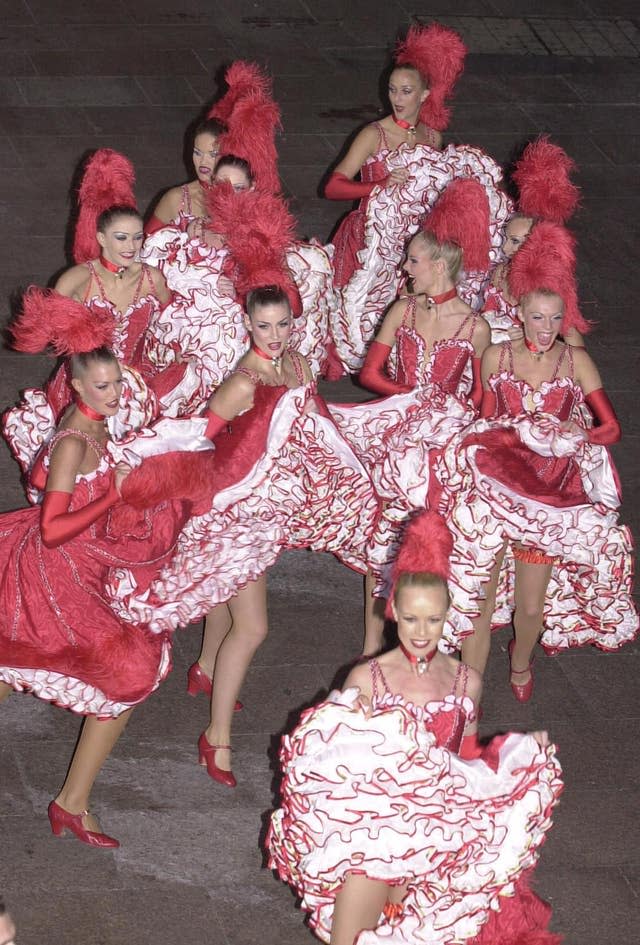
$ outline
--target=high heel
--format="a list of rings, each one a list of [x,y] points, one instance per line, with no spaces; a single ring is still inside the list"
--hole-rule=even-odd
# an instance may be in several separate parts
[[[189,669],[187,675],[187,692],[190,696],[194,697],[203,692],[210,700],[212,693],[212,680],[204,671],[197,660]],[[234,707],[234,711],[239,711],[243,709],[243,703],[236,699]]]
[[[101,832],[87,830],[82,823],[82,817],[88,815],[89,811],[85,810],[78,814],[73,814],[65,810],[54,799],[48,806],[48,815],[52,831],[57,836],[61,836],[67,828],[82,842],[94,847],[105,848],[116,848],[120,846],[119,841]]]
[[[199,765],[206,765],[209,776],[216,781],[231,788],[235,788],[237,784],[236,779],[232,772],[219,768],[216,763],[215,758],[216,751],[226,749],[231,750],[231,745],[211,745],[206,738],[205,731],[200,736],[198,743],[199,759]]]
[[[512,665],[512,654],[515,644],[515,640],[513,639],[509,642],[508,649],[510,668],[510,675],[523,675],[529,671],[530,677],[528,681],[521,685],[514,683],[510,680],[510,684],[514,695],[517,701],[524,703],[528,702],[532,695],[534,687],[533,668],[533,659],[529,662],[528,667],[524,670],[513,670]]]

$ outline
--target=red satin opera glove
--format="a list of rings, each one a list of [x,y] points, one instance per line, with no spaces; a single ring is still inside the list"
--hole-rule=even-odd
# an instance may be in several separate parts
[[[613,406],[603,388],[598,388],[584,398],[598,425],[587,431],[587,438],[590,443],[607,446],[619,441],[621,437],[621,428]]]
[[[470,394],[470,399],[476,411],[480,408],[484,398],[484,394],[482,385],[481,368],[481,357],[472,357],[472,369],[473,375],[472,386]]]
[[[464,736],[462,739],[458,753],[459,757],[465,760],[473,760],[482,756],[483,748],[478,739],[477,731],[476,733]]]
[[[223,418],[218,415],[213,411],[207,408],[204,415],[208,422],[205,432],[205,437],[213,441],[218,434],[231,422]]]
[[[154,214],[150,218],[147,222],[144,227],[144,232],[146,236],[150,235],[159,230],[170,224],[168,224],[161,220]]]
[[[334,200],[356,200],[369,195],[376,186],[384,184],[385,179],[374,181],[354,181],[350,179],[345,175],[339,172],[333,172],[325,185],[324,194],[326,198]]]
[[[373,340],[368,350],[365,361],[359,375],[360,383],[365,387],[377,393],[384,395],[390,395],[409,392],[413,389],[410,385],[403,385],[392,380],[385,371],[385,366],[391,351],[391,347]]]
[[[115,484],[116,479],[112,478],[109,490],[100,498],[77,510],[68,512],[72,494],[60,491],[50,491],[45,493],[41,509],[40,527],[43,544],[48,548],[53,548],[59,546],[80,534],[96,521],[103,516],[108,509],[121,500]]]

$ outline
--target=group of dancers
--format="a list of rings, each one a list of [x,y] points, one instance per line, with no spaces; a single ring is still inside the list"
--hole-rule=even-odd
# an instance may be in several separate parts
[[[533,653],[539,640],[548,653],[588,643],[613,652],[636,635],[639,621],[631,600],[633,542],[618,520],[619,483],[607,449],[621,430],[584,341],[590,327],[579,311],[574,238],[564,226],[579,201],[571,159],[545,136],[527,146],[512,177],[520,195],[513,205],[493,158],[472,146],[442,145],[449,114],[446,103],[464,66],[465,47],[457,34],[436,24],[412,27],[398,47],[389,75],[390,114],[360,131],[327,182],[327,198],[360,201],[328,245],[299,239],[279,186],[275,137],[280,119],[267,76],[255,65],[237,61],[226,72],[227,91],[193,131],[194,180],[166,191],[145,226],[135,202],[133,168],[125,156],[104,148],[88,159],[79,191],[73,265],[50,290],[31,286],[11,327],[15,349],[60,355],[60,364],[42,389],[31,389],[4,415],[3,432],[23,470],[29,507],[0,516],[0,701],[16,689],[85,716],[65,781],[48,809],[51,828],[97,847],[118,847],[88,809],[93,783],[136,706],[158,687],[170,671],[172,634],[204,618],[202,651],[188,673],[188,693],[210,698],[210,723],[198,739],[197,758],[214,781],[232,789],[231,732],[245,674],[267,631],[267,573],[283,549],[327,551],[364,576],[364,650],[340,691],[308,711],[283,742],[281,799],[266,840],[271,864],[296,891],[318,937],[335,945],[384,942],[554,945],[548,910],[528,884],[562,787],[559,764],[546,732],[505,735],[481,745],[476,730],[492,628],[514,622],[508,678],[516,700],[527,702],[534,692]],[[354,374],[379,397],[359,405],[325,403],[315,378]],[[385,616],[397,623],[398,646],[382,653]]]

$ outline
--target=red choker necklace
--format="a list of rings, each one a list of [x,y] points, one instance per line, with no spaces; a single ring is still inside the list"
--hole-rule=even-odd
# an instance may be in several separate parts
[[[117,278],[122,279],[123,275],[127,268],[123,266],[118,266],[112,263],[108,260],[101,254],[99,258],[100,264],[108,271],[112,273],[116,274]]]
[[[394,113],[392,113],[392,118],[395,124],[404,130],[406,130],[409,135],[415,137],[416,135],[416,125],[413,125],[409,122],[403,119],[396,117]]]
[[[399,641],[400,648],[404,655],[411,664],[417,668],[417,674],[422,675],[428,671],[429,665],[435,657],[438,651],[437,645],[427,656],[419,657],[412,653]]]
[[[265,352],[256,345],[255,342],[252,342],[251,349],[261,358],[270,362],[275,369],[279,371],[282,365],[283,355],[273,356]]]
[[[427,306],[430,308],[435,305],[439,305],[451,300],[457,296],[457,288],[453,286],[453,288],[439,295],[432,296],[425,294],[426,296]]]
[[[545,352],[537,347],[524,335],[524,342],[527,349],[537,358],[541,358]]]
[[[77,398],[75,403],[78,410],[88,418],[95,421],[103,421],[106,419],[106,415],[100,413],[84,403],[81,399]]]

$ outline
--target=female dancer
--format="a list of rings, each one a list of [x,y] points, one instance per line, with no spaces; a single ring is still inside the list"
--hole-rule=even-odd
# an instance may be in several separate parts
[[[518,300],[525,340],[489,346],[482,359],[484,391],[480,420],[451,439],[435,469],[443,492],[438,501],[456,540],[451,574],[456,596],[446,631],[448,643],[462,649],[463,659],[482,673],[489,655],[491,627],[508,623],[513,612],[515,635],[510,647],[512,689],[518,701],[528,701],[533,690],[531,655],[539,638],[547,651],[591,643],[605,650],[615,650],[637,633],[638,617],[631,601],[632,547],[629,531],[617,524],[618,489],[605,446],[619,440],[620,426],[593,362],[584,349],[564,345],[557,336],[575,326],[578,314],[572,237],[558,224],[539,222],[510,265],[509,289]]]
[[[220,139],[224,131],[224,126],[213,117],[208,117],[196,125],[193,134],[192,161],[196,177],[187,183],[170,188],[162,197],[144,228],[147,236],[171,223],[183,230],[194,220],[207,220],[205,197],[206,187],[211,184],[220,149]]]
[[[122,385],[121,369],[112,351],[104,346],[114,326],[87,311],[84,317],[75,305],[68,307],[66,323],[59,309],[48,325],[32,321],[27,313],[13,327],[17,348],[31,351],[40,350],[45,339],[60,353],[70,354],[71,383],[76,398],[36,462],[31,476],[37,489],[44,490],[43,505],[1,515],[2,536],[0,570],[0,699],[6,698],[13,687],[86,716],[65,782],[49,809],[50,826],[57,836],[70,829],[82,842],[99,847],[118,847],[118,841],[101,832],[89,809],[89,796],[96,777],[131,715],[132,707],[146,698],[166,676],[170,667],[170,639],[166,633],[151,634],[144,626],[133,628],[118,620],[110,607],[105,589],[112,569],[127,567],[143,587],[166,559],[186,518],[187,505],[169,501],[142,515],[122,505],[119,492],[129,469],[112,465],[106,449],[108,434],[104,422],[118,411]],[[87,339],[98,347],[86,351]]]
[[[485,188],[473,178],[457,179],[446,188],[420,231],[409,243],[404,269],[411,279],[411,291],[391,307],[375,340],[370,345],[360,376],[361,384],[382,395],[405,395],[355,407],[331,407],[332,415],[371,475],[384,506],[369,548],[369,568],[365,588],[365,655],[380,651],[384,623],[380,599],[389,597],[391,568],[407,518],[416,509],[424,508],[427,502],[430,451],[443,447],[452,434],[471,421],[482,397],[480,358],[489,341],[489,325],[459,297],[456,284],[460,270],[487,270],[489,255],[489,209]]]
[[[207,512],[193,517],[184,530],[171,566],[165,568],[148,593],[124,595],[123,610],[131,619],[148,621],[156,629],[187,625],[208,614],[201,657],[189,674],[190,692],[210,691],[213,676],[211,723],[199,740],[199,754],[211,777],[231,787],[236,783],[230,768],[230,726],[239,690],[252,658],[267,632],[266,573],[284,548],[307,548],[332,552],[353,568],[365,572],[363,551],[377,511],[377,502],[368,476],[319,403],[307,361],[289,347],[293,315],[284,289],[273,284],[248,291],[246,325],[253,341],[234,372],[211,397],[208,407],[207,435],[215,440]],[[256,262],[257,245],[246,245],[246,271]],[[283,282],[282,274],[271,268],[270,283]]]
[[[338,287],[345,286],[359,265],[357,253],[362,248],[367,197],[378,186],[389,188],[404,184],[409,176],[408,168],[388,166],[387,159],[401,146],[425,145],[432,151],[442,148],[442,131],[447,125],[449,114],[444,104],[462,70],[466,49],[457,33],[436,24],[427,28],[411,27],[405,40],[398,44],[388,87],[392,114],[379,121],[366,126],[355,138],[346,156],[335,168],[325,187],[325,197],[337,200],[361,200],[360,206],[343,221],[334,238],[334,284]],[[359,172],[362,178],[358,183],[354,179]]]
[[[492,330],[492,341],[496,343],[509,339],[519,341],[522,337],[517,301],[509,294],[508,283],[509,265],[515,254],[524,244],[535,222],[542,220],[565,224],[577,207],[580,199],[579,189],[570,181],[570,175],[575,169],[575,164],[561,148],[549,141],[548,136],[542,136],[527,146],[516,165],[512,176],[519,192],[516,211],[506,223],[502,247],[503,260],[494,267],[484,298],[482,311]],[[589,324],[580,316],[576,325],[569,329],[568,343],[578,346],[583,344],[582,333],[589,330]]]
[[[267,841],[271,865],[295,890],[318,938],[333,945],[370,945],[389,941],[433,945],[468,942],[480,945],[515,940],[550,945],[559,939],[546,930],[551,911],[528,889],[527,879],[550,824],[550,812],[561,792],[560,770],[546,732],[499,736],[483,751],[478,747],[476,715],[482,680],[475,670],[442,653],[439,646],[450,601],[447,577],[451,540],[441,519],[433,513],[422,513],[409,527],[396,566],[392,609],[398,628],[399,647],[353,669],[342,693],[333,692],[326,701],[305,712],[295,732],[283,739],[281,806],[273,815]]]

